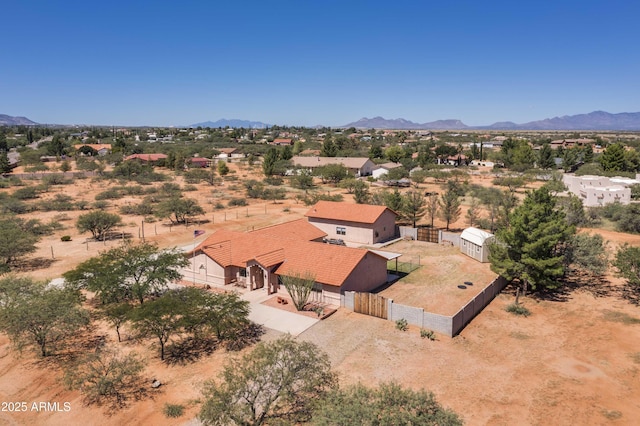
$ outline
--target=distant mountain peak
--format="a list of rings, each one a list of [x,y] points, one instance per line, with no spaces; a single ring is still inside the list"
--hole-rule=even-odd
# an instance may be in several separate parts
[[[223,118],[214,122],[210,121],[192,124],[186,127],[193,127],[191,128],[202,127],[216,128],[220,127],[243,128],[254,128],[261,129],[269,127],[271,125],[256,121],[252,121],[237,119],[227,119]]]
[[[11,116],[3,114],[0,114],[0,126],[6,126],[29,125],[37,125],[37,123],[25,117],[21,116]]]

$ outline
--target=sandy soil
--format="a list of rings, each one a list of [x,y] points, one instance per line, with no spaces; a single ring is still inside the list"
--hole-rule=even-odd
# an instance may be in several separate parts
[[[533,312],[529,318],[514,317],[503,309],[514,300],[509,288],[499,296],[454,339],[441,336],[433,342],[420,338],[418,329],[411,326],[407,332],[398,332],[392,322],[340,310],[303,333],[299,338],[315,342],[328,352],[342,383],[362,382],[369,385],[392,379],[408,387],[431,389],[443,404],[455,410],[470,425],[636,424],[640,416],[640,309],[623,299],[618,289],[619,281],[611,277],[612,285],[593,283],[587,289],[570,292],[553,301],[525,298],[524,303]],[[28,350],[21,355],[12,349],[5,335],[0,335],[0,401],[5,402],[70,402],[70,412],[0,412],[0,424],[39,425],[99,424],[104,425],[140,424],[171,425],[190,423],[199,408],[200,389],[204,380],[216,377],[229,354],[222,348],[192,364],[170,366],[160,362],[154,341],[117,343],[115,332],[103,326],[96,333],[126,351],[135,350],[145,358],[145,379],[158,378],[164,385],[150,398],[136,402],[121,410],[111,411],[103,407],[85,406],[79,392],[66,390],[61,383],[62,371],[54,360],[40,361]],[[38,278],[53,278],[99,252],[115,245],[117,241],[84,243],[86,237],[75,230],[75,220],[81,211],[63,213],[37,213],[37,218],[61,220],[66,229],[44,238],[22,272]],[[252,201],[250,206],[224,212],[214,210],[211,200],[223,200],[242,195],[241,185],[235,190],[203,184],[186,196],[201,200],[209,222],[196,226],[209,232],[222,227],[241,231],[302,217],[307,208],[290,200],[276,204],[260,202]],[[491,280],[486,269],[473,270],[472,263],[453,261],[459,257],[452,248],[426,254],[448,276],[463,270],[464,280],[474,281],[473,291],[480,287],[474,283]],[[163,247],[192,245],[194,226],[168,227],[158,223],[145,225],[145,237]],[[431,266],[422,268],[406,278],[413,287],[397,288],[393,298],[399,301],[404,297],[428,300],[436,297],[422,281],[435,271]],[[86,178],[73,186],[61,186],[55,190],[93,202],[93,194],[107,188]],[[640,245],[640,237],[597,229],[613,246],[625,242]],[[178,419],[168,419],[161,413],[165,403],[186,405],[186,414]],[[124,230],[137,240],[142,217],[126,216]],[[458,309],[458,289],[452,283],[444,285],[454,292],[445,294],[435,305],[444,306],[450,301]],[[466,224],[464,214],[452,227],[461,229]],[[262,339],[271,340],[279,334],[270,330]],[[72,242],[62,243],[59,236],[72,235]],[[479,177],[481,183],[491,185],[491,177]],[[423,184],[420,189],[440,188],[432,184]],[[237,169],[238,174],[252,176],[250,171]],[[116,200],[109,211],[127,200]]]
[[[385,250],[404,254],[401,259],[411,259],[417,263],[418,258],[421,266],[380,293],[384,297],[391,298],[394,302],[417,307],[421,307],[430,312],[445,315],[453,315],[497,277],[491,270],[488,263],[480,263],[461,253],[460,248],[418,241],[401,241],[385,247]],[[464,285],[464,282],[471,282],[471,285]],[[464,288],[457,287],[462,284]]]

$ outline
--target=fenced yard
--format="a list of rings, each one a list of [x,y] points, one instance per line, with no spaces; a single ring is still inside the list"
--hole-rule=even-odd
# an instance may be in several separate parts
[[[483,288],[496,278],[496,274],[491,271],[489,265],[480,263],[460,253],[459,248],[417,241],[399,241],[386,247],[385,250],[404,254],[399,260],[399,266],[404,259],[420,259],[420,267],[412,269],[410,273],[379,293],[381,296],[391,299],[396,303],[422,308],[426,311],[447,316],[455,314],[472,299],[477,295],[482,292]],[[389,270],[393,270],[395,260],[388,263]],[[408,261],[407,269],[413,264]]]
[[[420,267],[420,256],[401,256],[397,259],[389,260],[387,263],[387,271],[399,272],[404,274],[408,274],[414,271]]]

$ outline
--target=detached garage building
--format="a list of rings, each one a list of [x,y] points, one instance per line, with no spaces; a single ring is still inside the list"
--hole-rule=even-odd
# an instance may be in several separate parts
[[[489,245],[494,239],[494,235],[490,233],[474,227],[469,227],[463,231],[460,237],[460,251],[470,257],[471,257],[480,262],[485,263],[489,261]]]

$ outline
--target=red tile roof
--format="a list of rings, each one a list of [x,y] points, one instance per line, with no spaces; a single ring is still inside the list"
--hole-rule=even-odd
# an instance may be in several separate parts
[[[340,287],[365,256],[375,254],[365,249],[352,248],[296,239],[294,234],[284,237],[277,237],[275,233],[255,231],[244,233],[223,230],[219,230],[210,236],[195,248],[195,252],[203,252],[221,266],[226,267],[230,266],[245,267],[249,261],[254,260],[265,267],[272,267],[278,265],[275,274],[284,275],[298,273],[303,274],[308,272],[314,275],[316,282]]]
[[[315,205],[304,216],[317,219],[327,219],[370,224],[375,223],[386,210],[396,214],[385,206],[362,204],[354,204],[338,202],[320,201]]]
[[[251,232],[254,235],[265,236],[279,238],[292,238],[309,241],[319,239],[327,236],[327,234],[308,222],[305,218],[283,223],[256,230]]]

